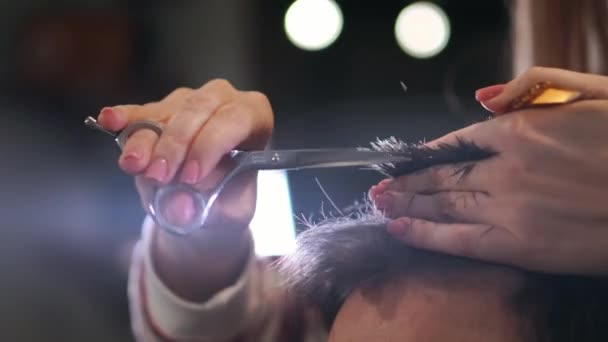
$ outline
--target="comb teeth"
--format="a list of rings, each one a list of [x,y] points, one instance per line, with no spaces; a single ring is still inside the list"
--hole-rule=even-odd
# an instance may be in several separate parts
[[[372,168],[389,177],[396,177],[408,174],[437,165],[458,163],[483,160],[491,157],[497,154],[497,152],[484,148],[480,147],[473,142],[458,138],[455,144],[440,144],[432,148],[426,146],[421,143],[407,143],[394,137],[391,137],[383,140],[379,139],[371,144],[373,150],[395,154],[404,154],[411,158],[410,160],[401,162],[376,164]]]

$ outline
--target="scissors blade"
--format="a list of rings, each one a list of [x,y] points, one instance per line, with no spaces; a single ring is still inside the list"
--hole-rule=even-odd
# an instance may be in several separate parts
[[[377,164],[411,161],[411,157],[405,154],[392,154],[387,152],[383,152],[353,148],[345,148],[343,149],[307,149],[285,150],[273,150],[250,152],[241,152],[234,155],[238,159],[243,158],[244,163],[250,163],[245,167],[251,167],[258,170],[271,169],[278,169],[289,170],[315,168],[327,168],[357,166],[369,166]]]

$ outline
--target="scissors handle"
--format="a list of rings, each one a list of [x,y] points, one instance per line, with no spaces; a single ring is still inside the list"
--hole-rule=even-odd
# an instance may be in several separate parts
[[[98,121],[89,115],[84,121],[85,125],[93,129],[100,131],[113,137],[115,141],[122,150],[126,142],[129,137],[138,130],[143,129],[148,129],[154,131],[158,135],[162,134],[163,127],[159,124],[155,122],[143,120],[134,122],[128,125],[122,130],[117,133],[112,132],[106,129],[97,122]]]
[[[97,122],[97,120],[90,116],[89,116],[84,120],[84,124],[88,127],[99,131],[111,136],[115,138],[118,135],[108,130],[107,130]]]

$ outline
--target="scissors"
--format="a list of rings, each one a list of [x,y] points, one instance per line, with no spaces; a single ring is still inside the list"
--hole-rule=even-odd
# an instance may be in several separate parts
[[[228,182],[245,171],[269,170],[294,170],[316,168],[326,168],[356,166],[371,166],[376,164],[406,162],[412,160],[407,154],[383,152],[360,148],[334,148],[332,149],[306,149],[249,151],[233,150],[227,154],[235,165],[209,194],[204,194],[189,185],[172,183],[157,187],[149,207],[149,212],[151,216],[158,225],[171,233],[179,235],[188,235],[202,228],[209,215],[212,206]],[[197,215],[186,225],[176,225],[170,222],[164,215],[161,206],[164,200],[177,193],[187,193],[192,196]],[[163,130],[163,126],[155,122],[142,120],[131,123],[121,131],[114,133],[103,128],[94,118],[89,116],[83,121],[89,127],[113,136],[121,151],[130,135],[141,129],[150,129],[160,136]]]

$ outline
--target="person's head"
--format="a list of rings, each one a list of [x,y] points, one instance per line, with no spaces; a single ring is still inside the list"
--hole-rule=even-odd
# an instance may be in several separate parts
[[[289,289],[305,301],[321,308],[324,320],[332,332],[330,342],[387,341],[508,341],[537,342],[578,341],[583,342],[608,340],[608,295],[604,293],[608,282],[604,279],[536,274],[501,266],[414,249],[401,244],[387,233],[381,215],[364,215],[361,219],[327,221],[300,234],[296,252],[281,261],[279,267]]]
[[[608,296],[602,293],[608,282],[602,279],[535,274],[508,267],[414,249],[406,246],[389,235],[386,230],[386,218],[372,208],[356,216],[331,219],[310,228],[299,235],[295,253],[285,257],[278,265],[287,289],[304,301],[320,308],[325,322],[331,329],[330,342],[387,341],[535,341],[608,341]],[[450,159],[483,159],[481,154],[491,157],[494,153],[465,143],[451,147]],[[392,165],[393,169],[412,171],[416,165]],[[438,157],[446,154],[442,151],[425,151],[427,157]],[[396,140],[383,148],[404,148]],[[441,158],[426,158],[437,162],[441,162]]]
[[[516,75],[520,74],[532,66],[554,67],[589,73],[608,74],[608,19],[608,2],[604,0],[515,0],[513,11],[513,68]]]

